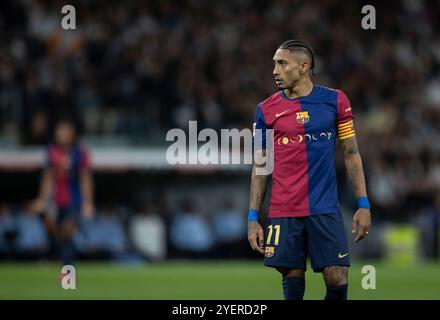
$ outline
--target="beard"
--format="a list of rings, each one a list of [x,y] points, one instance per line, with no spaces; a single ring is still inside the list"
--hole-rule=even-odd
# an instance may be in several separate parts
[[[299,83],[301,79],[298,77],[299,78],[290,79],[287,81],[284,79],[278,79],[280,80],[279,82],[275,81],[275,83],[279,90],[289,89],[293,88]]]
[[[286,84],[285,84],[284,80],[278,81],[280,82],[276,81],[275,83],[278,88],[278,89],[282,90],[287,88]]]

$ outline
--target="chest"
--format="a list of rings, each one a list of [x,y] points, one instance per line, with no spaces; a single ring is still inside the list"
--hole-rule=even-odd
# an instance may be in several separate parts
[[[58,149],[53,149],[50,155],[52,166],[56,174],[66,173],[79,167],[80,157],[79,152],[76,150],[66,151]]]
[[[299,103],[287,103],[274,109],[272,128],[275,134],[313,134],[318,135],[329,132],[336,133],[336,124],[337,112],[335,107],[330,104],[323,102],[303,102]]]

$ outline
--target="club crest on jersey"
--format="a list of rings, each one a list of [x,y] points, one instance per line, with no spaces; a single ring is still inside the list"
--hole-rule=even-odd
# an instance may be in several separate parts
[[[274,255],[274,251],[275,247],[271,246],[269,247],[265,247],[265,256],[269,258],[273,256]]]
[[[302,112],[297,112],[296,115],[296,119],[297,123],[301,124],[305,124],[305,123],[309,122],[310,118],[307,110]]]

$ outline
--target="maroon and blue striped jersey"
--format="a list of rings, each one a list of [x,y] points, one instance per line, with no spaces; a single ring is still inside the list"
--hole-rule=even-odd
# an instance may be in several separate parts
[[[298,217],[334,213],[340,213],[338,197],[335,161],[335,154],[336,140],[349,138],[355,135],[353,124],[353,114],[349,100],[342,91],[315,85],[308,96],[291,99],[286,96],[283,90],[279,91],[257,105],[255,116],[254,129],[260,129],[263,134],[258,135],[263,141],[259,143],[263,148],[266,143],[264,131],[272,129],[273,160],[272,187],[269,214],[269,218],[286,217]]]
[[[55,145],[50,145],[47,149],[47,154],[46,167],[53,169],[54,179],[54,201],[58,208],[80,208],[82,201],[80,186],[80,171],[84,169],[90,169],[90,157],[86,148],[80,146],[76,146],[70,150],[65,150]]]

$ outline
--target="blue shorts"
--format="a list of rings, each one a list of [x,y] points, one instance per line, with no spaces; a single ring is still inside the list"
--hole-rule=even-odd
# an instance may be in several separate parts
[[[72,220],[78,221],[79,220],[81,216],[79,207],[71,207],[69,208],[59,208],[58,211],[57,219],[56,220],[57,224],[61,224],[65,222],[67,220],[74,219]]]
[[[270,218],[265,233],[265,247],[264,264],[269,267],[295,269],[301,269],[306,270],[306,261],[307,255],[310,259],[312,268],[314,272],[321,272],[326,266],[349,266],[348,245],[342,215],[338,213],[333,214],[325,214],[294,218]]]

